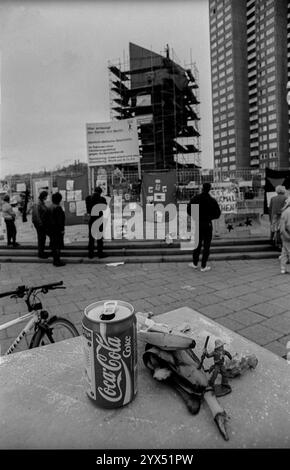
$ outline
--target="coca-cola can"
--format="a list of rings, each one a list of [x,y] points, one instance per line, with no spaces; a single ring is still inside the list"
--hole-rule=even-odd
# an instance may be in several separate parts
[[[105,300],[92,303],[85,308],[82,324],[83,330],[83,346],[85,362],[84,373],[85,388],[88,395],[98,406],[105,408],[114,408],[124,406],[133,400],[137,392],[137,339],[136,318],[133,306],[125,301],[117,300]]]

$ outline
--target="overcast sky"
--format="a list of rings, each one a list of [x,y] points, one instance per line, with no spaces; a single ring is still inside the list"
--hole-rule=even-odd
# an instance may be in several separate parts
[[[55,168],[59,164],[67,164],[77,159],[87,161],[85,123],[110,121],[108,61],[121,60],[129,55],[129,41],[158,53],[163,52],[167,43],[182,65],[189,64],[191,59],[196,62],[200,73],[200,83],[202,150],[203,168],[212,167],[212,129],[208,5],[208,0],[122,0],[100,1],[74,0],[58,1],[40,0],[0,1],[1,93],[2,97],[1,112],[1,177],[11,173]]]

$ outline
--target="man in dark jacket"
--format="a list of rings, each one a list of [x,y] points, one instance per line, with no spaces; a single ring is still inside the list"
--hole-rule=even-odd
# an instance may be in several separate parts
[[[107,204],[107,202],[105,198],[101,196],[102,192],[102,187],[96,187],[94,193],[91,195],[87,196],[86,201],[86,208],[87,212],[90,216],[89,221],[89,234],[88,255],[89,259],[94,257],[94,242],[95,240],[94,233],[92,233],[92,226],[95,221],[103,217],[103,212],[101,209],[97,215],[94,215],[93,211],[94,205],[96,210],[98,205],[103,205],[104,208]],[[97,255],[99,258],[103,258],[107,256],[103,252],[103,223],[100,223],[98,227],[97,242]]]
[[[49,208],[48,215],[48,232],[50,239],[50,244],[52,252],[53,260],[53,265],[58,267],[59,266],[63,266],[66,264],[60,260],[60,254],[61,250],[64,246],[65,217],[65,213],[60,205],[62,199],[62,195],[58,192],[53,194],[52,195],[52,204]]]
[[[188,212],[191,216],[190,207],[191,204],[199,204],[199,243],[197,247],[193,252],[193,263],[189,265],[197,270],[202,244],[203,246],[203,252],[201,264],[201,272],[209,271],[211,268],[207,264],[209,256],[212,237],[212,220],[220,218],[221,212],[219,206],[216,200],[209,194],[211,187],[210,183],[204,183],[203,185],[202,192],[191,199],[188,208]]]
[[[45,246],[47,233],[48,215],[48,207],[46,206],[46,202],[48,195],[48,191],[42,191],[39,195],[38,203],[35,204],[32,211],[32,222],[37,232],[38,244],[38,258],[46,258],[49,256],[45,252]]]

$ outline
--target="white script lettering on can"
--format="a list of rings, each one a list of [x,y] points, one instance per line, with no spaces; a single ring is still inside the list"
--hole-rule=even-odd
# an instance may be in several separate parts
[[[122,377],[122,367],[121,346],[121,340],[116,337],[109,337],[105,338],[97,334],[96,335],[96,340],[97,344],[96,351],[96,358],[102,368],[103,387],[98,387],[98,391],[103,398],[111,402],[117,402],[121,400],[123,394],[120,385]]]
[[[125,339],[125,348],[123,354],[123,355],[125,358],[129,358],[131,355],[131,338],[130,336],[126,336]]]

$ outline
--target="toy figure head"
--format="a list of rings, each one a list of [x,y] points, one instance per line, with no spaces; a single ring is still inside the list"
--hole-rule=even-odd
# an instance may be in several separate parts
[[[215,349],[223,349],[223,347],[225,343],[223,342],[219,339],[215,340]]]

